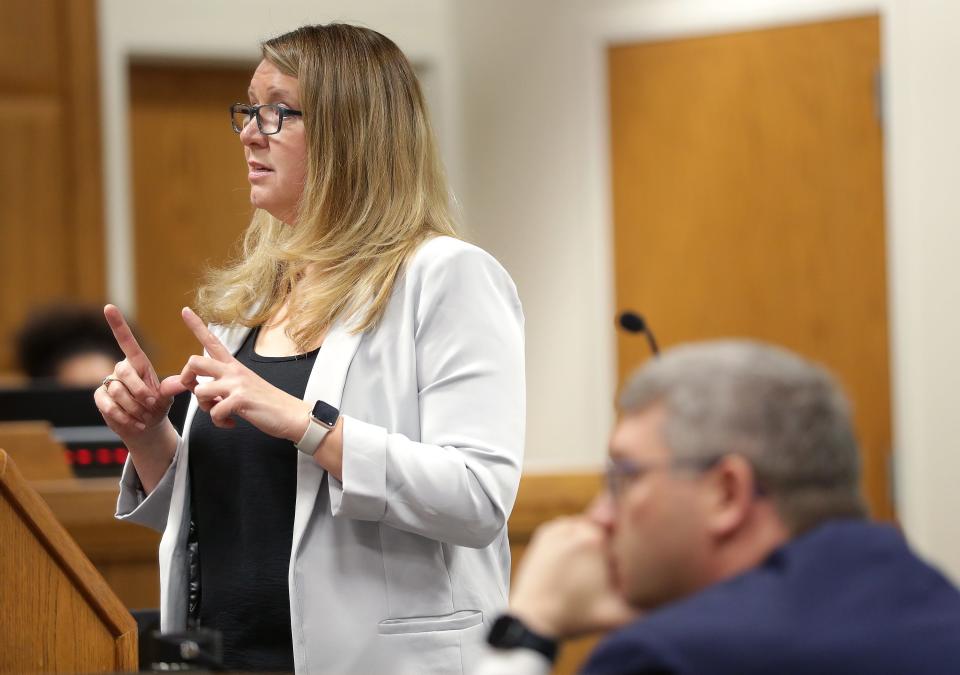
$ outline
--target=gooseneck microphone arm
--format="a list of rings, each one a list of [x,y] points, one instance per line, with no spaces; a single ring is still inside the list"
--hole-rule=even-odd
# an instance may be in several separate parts
[[[654,336],[647,323],[642,316],[634,312],[628,310],[621,313],[618,318],[619,325],[625,330],[631,333],[642,333],[644,334],[652,352],[655,356],[659,356],[659,349]]]

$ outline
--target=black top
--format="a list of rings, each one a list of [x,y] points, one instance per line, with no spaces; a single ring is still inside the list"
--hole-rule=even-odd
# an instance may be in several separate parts
[[[297,448],[288,440],[271,437],[236,416],[234,429],[222,429],[214,426],[208,413],[198,409],[189,431],[189,462],[191,493],[191,533],[195,558],[191,567],[190,613],[193,623],[223,632],[224,666],[230,670],[294,671],[288,580],[295,507]],[[274,386],[301,399],[318,350],[291,357],[262,357],[253,351],[259,329],[252,330],[235,356],[245,366]]]

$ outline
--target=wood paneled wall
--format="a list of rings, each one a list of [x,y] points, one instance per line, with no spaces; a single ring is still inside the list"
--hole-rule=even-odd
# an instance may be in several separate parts
[[[98,73],[95,0],[37,0],[28,3],[0,2],[0,36],[7,55],[0,63],[0,106],[4,111],[5,152],[0,168],[0,371],[12,369],[12,334],[30,308],[55,298],[100,303],[105,289]]]

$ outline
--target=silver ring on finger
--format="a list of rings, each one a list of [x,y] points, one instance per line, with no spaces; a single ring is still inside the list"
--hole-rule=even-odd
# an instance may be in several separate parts
[[[112,375],[108,375],[102,380],[101,385],[104,389],[104,390],[108,392],[108,388],[110,383],[115,381],[123,384],[120,379]]]

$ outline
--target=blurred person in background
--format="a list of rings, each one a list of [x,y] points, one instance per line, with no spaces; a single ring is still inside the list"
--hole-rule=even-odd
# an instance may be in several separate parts
[[[524,434],[523,318],[514,283],[489,254],[458,239],[423,96],[411,65],[393,42],[373,30],[347,25],[305,26],[265,42],[248,91],[249,101],[231,106],[232,126],[243,146],[254,213],[238,259],[211,274],[198,292],[197,315],[185,307],[182,318],[206,353],[189,359],[181,374],[161,381],[114,306],[104,312],[126,357],[94,396],[105,419],[131,449],[118,503],[118,517],[164,531],[160,550],[162,627],[166,632],[198,625],[222,631],[227,669],[341,673],[395,671],[403,662],[415,673],[450,673],[474,666],[490,618],[506,601],[510,564],[506,525],[519,482]],[[165,419],[172,394],[194,393],[182,436]]]
[[[116,362],[124,357],[108,325],[104,321],[99,308],[64,302],[50,305],[32,311],[14,337],[16,367],[30,379],[52,381],[64,387],[92,388],[100,385],[103,379],[112,373]]]
[[[620,400],[621,417],[610,440],[607,488],[585,515],[552,521],[536,532],[515,578],[509,614],[498,619],[488,639],[496,649],[476,672],[483,675],[547,673],[560,640],[610,630],[583,667],[583,673],[742,675],[766,673],[954,673],[960,661],[960,592],[939,572],[917,557],[894,527],[869,522],[861,497],[859,453],[847,404],[838,386],[824,369],[782,349],[747,341],[717,341],[677,347],[645,365],[627,382]]]

